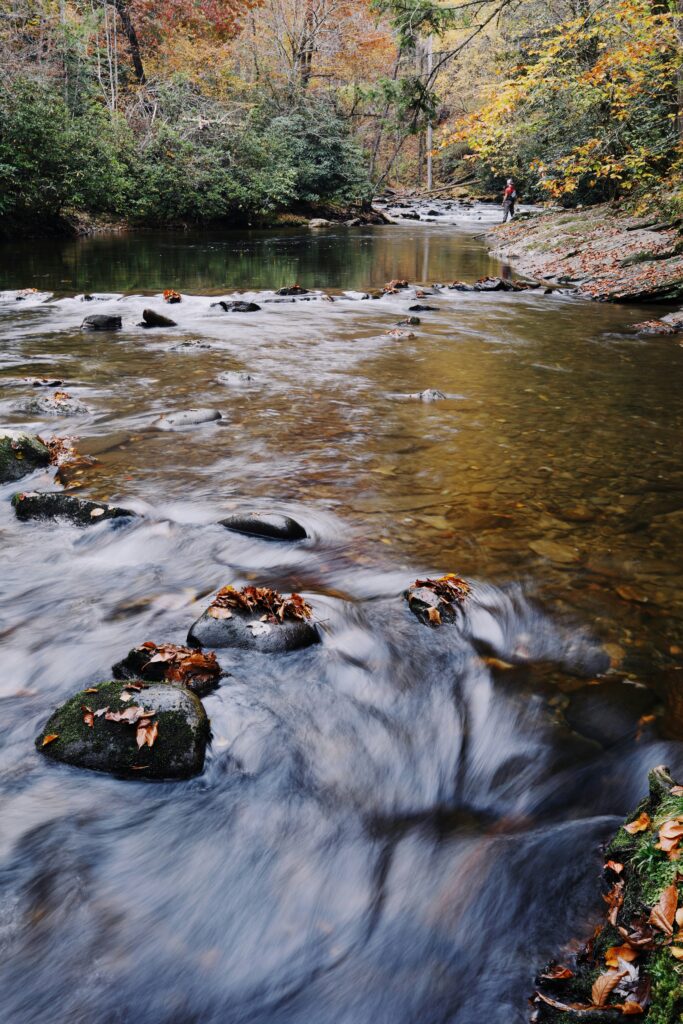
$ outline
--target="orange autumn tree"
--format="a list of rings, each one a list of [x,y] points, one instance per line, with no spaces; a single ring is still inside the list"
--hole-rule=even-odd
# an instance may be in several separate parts
[[[582,4],[582,14],[525,38],[516,46],[516,58],[491,86],[482,106],[452,126],[441,143],[443,149],[455,142],[468,144],[468,159],[487,169],[493,175],[514,174],[526,183],[526,192],[566,202],[598,200],[654,188],[681,155],[679,93],[681,51],[677,38],[677,15],[666,4],[642,0],[610,0],[594,5]]]

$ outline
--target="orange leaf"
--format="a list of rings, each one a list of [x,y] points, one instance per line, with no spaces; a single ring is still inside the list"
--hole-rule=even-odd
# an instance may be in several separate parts
[[[610,869],[616,874],[620,874],[623,870],[624,865],[618,862],[610,860],[604,866],[605,869]]]
[[[541,978],[549,980],[565,980],[574,977],[574,973],[570,969],[559,964],[552,966],[547,972],[540,975]]]
[[[678,901],[678,891],[675,883],[663,890],[657,905],[653,907],[648,922],[671,937],[673,933],[673,924],[675,917]]]
[[[605,954],[605,960],[608,967],[618,967],[619,958],[630,963],[637,958],[639,954],[638,950],[627,944],[615,946],[608,949]]]
[[[625,972],[610,970],[597,978],[592,987],[591,996],[594,1006],[604,1006],[609,996],[621,979],[625,976]]]
[[[440,613],[438,609],[434,607],[430,607],[427,612],[429,621],[436,625],[440,625],[442,621]]]
[[[649,816],[646,812],[642,812],[637,819],[624,826],[625,831],[631,834],[636,834],[646,830],[651,826],[651,820]]]
[[[616,1004],[615,1008],[620,1010],[623,1015],[632,1015],[641,1014],[644,1012],[644,1008],[637,1002],[633,1001],[628,1001],[621,1004]]]
[[[83,721],[88,727],[93,728],[94,726],[94,714],[91,708],[83,704],[82,704],[80,709],[84,712],[83,717]]]
[[[59,734],[49,734],[44,737],[41,746],[43,747],[53,742],[59,738]]]
[[[683,960],[683,947],[671,946],[670,949],[671,954],[678,960]]]
[[[142,719],[137,726],[136,738],[138,749],[145,745],[152,747],[158,735],[158,722],[150,723],[149,719]]]

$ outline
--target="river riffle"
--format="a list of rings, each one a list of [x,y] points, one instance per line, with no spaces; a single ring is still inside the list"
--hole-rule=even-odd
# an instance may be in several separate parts
[[[395,277],[426,286],[500,273],[478,236],[499,212],[445,208],[435,223],[270,232],[154,234],[26,244],[0,248],[1,289],[36,288],[40,293],[0,302],[0,407],[3,426],[79,437],[78,449],[95,460],[69,479],[74,493],[115,502],[144,514],[126,528],[17,522],[9,502],[18,485],[0,487],[1,588],[0,763],[0,990],[7,1024],[47,1020],[60,1024],[391,1024],[522,1024],[535,968],[571,938],[591,931],[602,842],[645,791],[647,768],[662,762],[683,770],[683,723],[674,712],[682,681],[683,350],[668,338],[638,338],[631,327],[646,317],[642,307],[592,304],[571,294],[401,291],[380,299],[362,297]],[[142,640],[181,642],[217,587],[254,581],[304,593],[322,627],[323,644],[285,656],[221,653],[230,675],[205,702],[214,735],[203,775],[183,784],[125,781],[45,762],[32,743],[53,708],[75,691],[109,677],[111,665]],[[417,577],[457,571],[473,582],[473,597],[458,626],[429,629],[410,614],[401,592]],[[303,522],[310,539],[291,546],[230,534],[216,521],[239,508],[277,509]],[[25,411],[37,391],[20,378],[50,375],[90,411],[66,420]],[[223,420],[176,432],[155,429],[160,414],[193,406],[217,408]],[[111,336],[80,331],[82,318],[95,312],[121,315],[124,329]],[[174,317],[178,328],[150,332],[136,326],[147,306]],[[260,312],[227,314],[210,303],[236,297],[255,301]],[[614,665],[605,679],[590,675],[592,654],[604,644]],[[273,302],[275,289],[298,282],[313,293],[294,302]],[[27,478],[21,487],[55,488],[52,471]],[[448,398],[428,404],[406,396],[437,387]],[[181,304],[164,306],[163,288],[182,291]],[[422,322],[389,334],[408,314]],[[410,315],[416,301],[437,309]]]

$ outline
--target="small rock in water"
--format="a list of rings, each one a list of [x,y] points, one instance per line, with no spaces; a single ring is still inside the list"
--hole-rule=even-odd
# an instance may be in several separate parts
[[[90,413],[89,408],[65,392],[56,391],[53,396],[42,395],[31,398],[18,406],[22,411],[32,413],[59,416],[85,415]]]
[[[439,307],[435,307],[427,305],[423,305],[418,303],[413,305],[409,307],[409,311],[412,312],[438,311]]]
[[[308,294],[308,290],[297,284],[292,285],[294,286],[284,287],[276,290],[275,294],[279,296],[295,296]]]
[[[116,679],[156,681],[165,681],[185,686],[201,697],[205,696],[218,686],[221,676],[230,674],[223,672],[213,652],[207,652],[169,643],[159,644],[149,641],[132,649],[124,659],[113,666],[112,672]]]
[[[308,223],[309,228],[318,228],[330,226],[334,223],[333,222],[324,218],[312,218]]]
[[[142,684],[144,688],[127,690],[125,681],[103,682],[77,694],[55,711],[36,740],[36,748],[48,758],[79,767],[139,779],[178,779],[190,777],[202,771],[210,729],[205,710],[197,696],[184,687],[165,682]]]
[[[166,430],[197,425],[222,419],[222,413],[217,410],[197,408],[166,414],[156,421],[155,425],[158,429]]]
[[[398,322],[396,326],[416,326],[421,324],[420,318],[416,316],[409,316]]]
[[[80,329],[94,331],[105,331],[110,332],[122,329],[122,319],[120,316],[106,315],[92,315],[84,319]]]
[[[429,578],[416,580],[404,594],[410,609],[423,624],[438,627],[445,623],[453,623],[457,621],[460,611],[470,592],[470,586],[465,580],[455,574],[449,573],[442,577],[433,579]]]
[[[227,301],[221,300],[216,303],[211,304],[212,308],[216,307],[220,307],[226,312],[243,312],[243,313],[260,311],[261,307],[257,304],[253,302],[237,300],[235,301]]]
[[[246,512],[233,514],[219,521],[219,524],[234,532],[275,540],[286,541],[294,541],[307,538],[307,534],[304,528],[294,519],[284,514],[265,512]]]
[[[144,320],[137,325],[145,328],[168,327],[174,327],[178,324],[171,319],[150,309],[145,309],[142,315]]]
[[[577,550],[569,546],[550,539],[541,539],[541,540],[530,542],[528,546],[535,553],[554,562],[561,564],[574,564],[581,561],[581,555]]]
[[[287,599],[268,588],[245,587],[241,592],[227,586],[220,591],[205,613],[193,624],[188,634],[187,643],[193,647],[232,648],[250,649],[264,653],[283,653],[311,646],[320,640],[316,627],[309,621],[310,611],[300,596],[293,594]],[[282,609],[278,618],[269,608]],[[286,608],[293,608],[292,614],[287,614]]]
[[[428,388],[419,393],[413,393],[408,396],[409,398],[418,400],[426,403],[430,403],[436,401],[446,399],[446,395],[438,389]]]
[[[220,384],[229,385],[237,385],[254,382],[256,378],[246,371],[225,371],[216,376],[216,382]]]
[[[17,518],[21,520],[37,519],[42,520],[61,518],[67,519],[75,525],[89,526],[107,519],[137,518],[137,513],[130,510],[65,494],[61,492],[26,492],[13,495],[12,502]]]
[[[47,466],[50,462],[50,451],[39,439],[19,432],[5,430],[0,432],[0,483],[4,483],[17,480],[40,467]]]

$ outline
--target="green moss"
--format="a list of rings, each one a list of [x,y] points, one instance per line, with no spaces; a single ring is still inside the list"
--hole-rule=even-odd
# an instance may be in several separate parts
[[[39,467],[48,465],[50,460],[50,453],[46,446],[36,438],[25,435],[12,433],[0,434],[0,483],[19,479]]]
[[[683,966],[674,959],[667,947],[653,954],[648,965],[648,973],[652,981],[651,1004],[642,1024],[683,1024]]]

